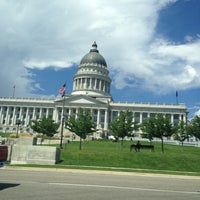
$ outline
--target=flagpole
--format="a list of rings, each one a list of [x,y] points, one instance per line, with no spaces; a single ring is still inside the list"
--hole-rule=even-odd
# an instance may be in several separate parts
[[[12,96],[14,99],[15,95],[15,84],[13,87],[13,94]]]
[[[61,130],[60,135],[61,133],[60,145],[60,149],[64,148],[63,147],[62,145],[63,141],[63,136],[64,122],[65,119],[64,114],[64,110],[65,98],[65,94],[63,97],[63,101],[62,112],[61,125]]]
[[[176,104],[178,104],[178,91],[176,91]]]
[[[61,123],[60,138],[61,136],[60,143],[60,149],[64,148],[63,147],[62,145],[63,141],[63,134],[64,124],[65,118],[64,113],[65,99],[66,84],[66,82],[61,88],[59,91],[59,92],[62,96],[63,100],[62,108]]]

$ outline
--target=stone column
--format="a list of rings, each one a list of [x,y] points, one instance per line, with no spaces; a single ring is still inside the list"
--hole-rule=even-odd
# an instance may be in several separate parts
[[[97,118],[97,125],[99,129],[100,121],[100,109],[98,109]]]
[[[35,106],[33,109],[33,119],[36,119],[35,112]]]
[[[79,80],[79,89],[81,89],[81,85],[82,81],[81,83],[81,78],[77,79]]]
[[[74,80],[76,81],[75,89],[79,89],[79,84],[78,79]]]
[[[187,119],[185,114],[183,114],[183,120],[185,123]]]
[[[29,110],[30,109],[26,108],[26,112],[25,123],[24,125],[28,125],[29,123]]]
[[[174,116],[175,115],[171,114],[171,123],[174,124]]]
[[[58,121],[58,117],[57,108],[54,108],[53,111],[53,118],[52,116],[53,120],[55,120],[56,124]]]
[[[9,123],[9,107],[7,107],[6,115],[5,120],[5,124],[8,125]]]
[[[108,130],[108,110],[106,108],[105,112],[104,123],[104,130]]]
[[[103,84],[101,79],[100,81],[99,79],[99,89],[101,92],[102,84]]]
[[[75,90],[76,88],[76,78],[73,82],[73,89],[71,90]]]
[[[49,113],[49,108],[46,108],[46,117],[48,117]]]
[[[2,124],[2,109],[4,108],[0,107],[0,124]]]
[[[43,117],[42,116],[42,108],[40,106],[39,111],[39,118]]]
[[[20,107],[19,118],[21,121],[22,117],[22,107]]]
[[[90,82],[89,89],[92,89],[92,78],[90,78]]]
[[[95,77],[95,82],[94,87],[95,91],[97,88],[97,79]]]
[[[142,123],[142,113],[140,111],[140,122],[138,123]]]
[[[13,126],[16,125],[16,107],[14,107],[13,112],[13,117],[12,124]]]
[[[81,78],[81,89],[85,88],[84,87],[83,82],[83,78]]]

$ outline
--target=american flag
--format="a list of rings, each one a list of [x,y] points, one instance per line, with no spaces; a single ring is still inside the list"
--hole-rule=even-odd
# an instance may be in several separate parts
[[[64,84],[59,90],[59,94],[62,96],[66,95],[65,94],[66,88],[66,84]]]

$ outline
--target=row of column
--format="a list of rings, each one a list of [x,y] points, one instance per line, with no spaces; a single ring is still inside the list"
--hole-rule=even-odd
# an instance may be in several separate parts
[[[93,109],[87,108],[91,110],[90,111],[92,115],[94,121],[97,125],[98,130],[99,129],[102,129],[107,130],[108,128],[108,110],[106,109]],[[64,110],[60,107],[58,108],[57,108],[56,112],[55,112],[53,117],[56,122],[61,122],[62,116],[65,116],[63,117],[68,118],[70,116],[74,116],[76,117],[78,112],[78,108],[66,108],[65,106]]]
[[[89,89],[98,90],[102,91],[106,93],[110,93],[110,85],[107,81],[95,78],[78,78],[76,79],[75,80],[74,86],[73,90],[85,89]]]
[[[146,119],[151,117],[155,117],[157,113],[145,112],[134,112],[130,113],[135,117],[133,117],[133,121],[138,123],[140,124],[146,120]],[[186,115],[184,114],[179,114],[169,113],[165,113],[167,114],[163,114],[168,117],[169,117],[172,124],[176,124],[177,125],[179,121],[184,120],[182,121],[186,122]],[[121,111],[112,111],[111,114],[110,119],[111,117],[111,121],[117,116],[119,116],[120,112]]]
[[[42,117],[43,116],[49,116],[50,114],[53,115],[53,109],[48,108],[44,108],[32,107],[33,108],[27,107],[1,107],[0,110],[0,124],[7,125],[12,125],[10,126],[16,125],[17,120],[20,120],[21,124],[24,125],[28,125],[32,119],[38,119]]]
[[[45,108],[39,108],[13,107],[6,107],[5,111],[2,106],[0,109],[0,124],[4,125],[4,126],[8,125],[9,126],[16,126],[17,120],[20,120],[21,124],[21,125],[25,126],[29,125],[30,121],[34,119],[38,119],[44,116],[48,117],[46,116],[52,115],[54,120],[57,122],[60,122],[62,116],[76,115],[78,111],[78,108],[65,108],[63,113],[62,108],[53,109]],[[107,129],[108,127],[108,111],[105,109],[90,109],[94,119],[97,124],[97,128]],[[65,111],[68,110],[68,112]]]
[[[62,115],[63,116],[67,117],[71,115],[77,116],[76,115],[78,111],[78,108],[74,107],[75,108],[64,108],[64,113],[62,107],[55,108],[51,108],[25,107],[0,107],[0,124],[4,126],[8,125],[9,126],[16,126],[17,119],[21,121],[21,125],[25,126],[29,125],[30,121],[33,119],[38,119],[44,116],[48,117],[46,116],[52,115],[55,122],[61,122]],[[100,129],[104,130],[108,130],[108,125],[113,119],[119,115],[120,111],[113,111],[107,112],[109,111],[105,108],[87,108],[91,111],[93,119],[97,125],[97,128]],[[156,113],[144,112],[132,112],[133,117],[134,116],[133,120],[138,123],[141,123],[150,117],[155,117]],[[186,122],[186,116],[185,114],[181,114],[167,113],[166,116],[170,117],[171,121],[172,124],[176,125],[182,120]]]

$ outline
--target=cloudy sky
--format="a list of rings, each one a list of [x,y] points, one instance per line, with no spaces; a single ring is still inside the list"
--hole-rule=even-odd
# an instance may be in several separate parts
[[[106,60],[112,81],[111,93],[115,101],[163,103],[186,103],[191,117],[200,110],[200,0],[194,0],[83,0],[0,0],[0,84],[0,97],[13,97],[13,86],[15,86],[14,97],[57,97],[59,88],[67,80],[67,94],[71,93],[74,74],[81,59],[90,50],[93,40],[97,42],[99,52]],[[178,90],[178,98],[175,97]]]

